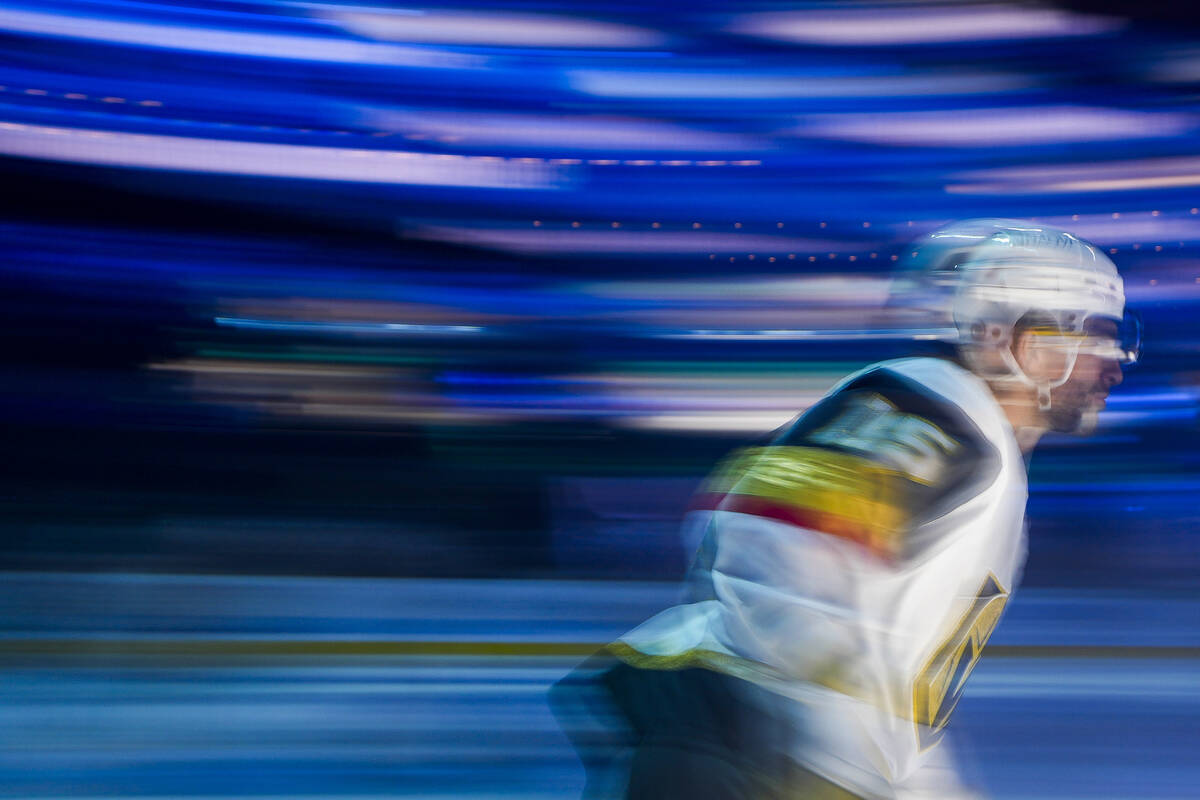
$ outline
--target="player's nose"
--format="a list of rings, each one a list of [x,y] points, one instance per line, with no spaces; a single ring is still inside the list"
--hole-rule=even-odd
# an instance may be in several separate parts
[[[1106,358],[1103,362],[1103,366],[1101,374],[1101,379],[1106,389],[1110,389],[1122,382],[1124,376],[1120,364],[1115,360]]]

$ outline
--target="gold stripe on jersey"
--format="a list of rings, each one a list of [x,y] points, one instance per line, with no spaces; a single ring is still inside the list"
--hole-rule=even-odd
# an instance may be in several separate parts
[[[622,641],[617,641],[606,646],[602,652],[638,669],[663,670],[679,670],[693,668],[706,669],[748,681],[755,684],[770,687],[789,682],[792,678],[772,666],[728,653],[700,648],[694,648],[679,653],[661,654],[651,654],[643,652]],[[813,674],[806,676],[807,680],[845,694],[855,696],[860,693],[839,681],[833,664]]]
[[[905,473],[860,456],[825,448],[797,446],[770,446],[744,449],[727,460],[705,484],[697,506],[764,516],[858,542],[878,555],[891,557],[899,553],[901,535],[910,517],[903,506]]]

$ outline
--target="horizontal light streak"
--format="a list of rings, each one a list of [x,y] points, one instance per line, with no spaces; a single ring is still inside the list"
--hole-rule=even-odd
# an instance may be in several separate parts
[[[616,636],[628,629],[627,615],[649,615],[676,600],[677,587],[673,582],[621,580],[410,578],[109,572],[42,572],[11,570],[0,572],[0,597],[6,609],[19,609],[28,626],[11,626],[0,638],[10,641],[238,640],[329,641],[589,641],[600,632]],[[1193,593],[1097,588],[1084,592],[1026,587],[1001,632],[1010,648],[1082,649],[1171,651],[1175,645],[1194,650],[1200,641],[1200,602]],[[250,519],[215,513],[196,517],[171,515],[161,522],[170,531],[210,528],[283,532],[328,524],[318,516],[256,516]],[[1129,487],[1128,475],[1098,481],[1066,472],[1058,483],[1036,482],[1034,492],[1047,496],[1063,493],[1118,494]],[[1184,496],[1200,492],[1200,480],[1161,477],[1134,482],[1135,487]],[[394,535],[395,521],[340,520],[339,531],[350,538]],[[470,680],[473,674],[465,667],[409,665],[408,671],[423,681]],[[352,678],[373,681],[396,677],[387,664],[345,669]],[[642,477],[579,479],[581,485],[642,485]],[[286,679],[278,667],[246,664],[246,675]],[[84,679],[88,687],[110,683],[111,675],[98,671]],[[290,667],[303,680],[321,677],[320,668]],[[665,478],[667,484],[682,480],[685,494],[700,478]],[[49,674],[45,690],[56,695],[59,675]],[[569,619],[571,625],[548,631],[545,622]],[[209,669],[198,664],[180,674],[199,674]],[[270,635],[263,635],[263,620],[270,620]],[[1138,440],[1111,438],[1109,442],[1127,444]],[[18,675],[12,677],[26,689],[30,685]],[[560,676],[546,674],[547,683]]]
[[[739,73],[726,71],[684,71],[648,69],[644,70],[574,70],[567,73],[568,82],[577,91],[595,96],[634,99],[698,99],[756,100],[856,97],[934,96],[997,93],[1025,90],[1037,85],[1033,76],[996,72],[936,71],[907,74],[832,77],[800,73],[792,74]]]
[[[564,170],[544,163],[518,163],[514,161],[400,151],[372,150],[210,139],[6,123],[0,123],[0,154],[73,163],[211,173],[371,183],[459,187],[535,189],[555,189]]]
[[[1200,409],[1200,391],[1172,391],[1146,392],[1134,394],[1122,390],[1108,398],[1107,407],[1114,411],[1128,407],[1142,409],[1166,408],[1182,405]]]
[[[0,30],[13,32],[163,49],[292,60],[335,63],[458,69],[484,67],[488,61],[480,56],[413,47],[320,36],[252,32],[202,27],[114,20],[102,17],[77,16],[0,8]]]
[[[751,405],[762,400],[762,407],[777,408],[781,400],[786,406],[796,402],[811,402],[818,399],[843,376],[839,371],[813,370],[806,372],[789,372],[782,369],[772,370],[750,362],[729,366],[714,366],[707,370],[688,364],[679,365],[687,368],[660,373],[639,364],[629,371],[606,371],[565,375],[561,378],[564,384],[586,387],[615,387],[638,396],[661,396],[664,403],[697,401],[704,402],[711,396],[721,396],[723,404],[731,396]]]
[[[974,148],[1171,137],[1179,136],[1196,126],[1197,119],[1185,114],[1151,113],[1092,107],[1060,106],[992,108],[868,114],[823,115],[805,118],[795,133],[800,136],[908,146]]]
[[[785,411],[712,413],[698,414],[665,414],[641,416],[629,416],[617,418],[614,423],[620,427],[649,430],[672,431],[729,432],[745,433],[767,432],[780,427],[795,417],[798,410],[790,412]]]
[[[240,329],[290,332],[347,334],[422,335],[453,335],[482,333],[486,329],[480,326],[429,324],[310,321],[250,319],[246,318],[216,317],[215,321],[218,326]]]
[[[321,18],[338,24],[354,34],[379,40],[429,44],[492,46],[503,47],[604,48],[640,49],[666,46],[670,39],[662,31],[590,19],[546,14],[490,11],[485,8],[460,11],[437,9],[396,10],[338,6],[333,4],[304,3],[299,5],[310,9]]]
[[[1200,217],[1176,217],[1140,215],[1123,215],[1114,221],[1111,214],[1089,214],[1082,215],[1039,217],[1039,221],[1068,230],[1084,238],[1106,246],[1140,243],[1144,246],[1159,243],[1173,243],[1200,240]]]
[[[71,637],[29,636],[0,639],[0,652],[8,655],[129,656],[408,656],[483,657],[491,658],[566,657],[577,658],[596,653],[606,642],[559,638],[454,638],[449,636],[433,639],[366,637],[360,635],[269,637],[242,635],[237,637],[133,635],[119,637],[90,635]],[[1057,644],[1051,645],[990,645],[988,658],[1055,659],[1151,659],[1194,660],[1200,657],[1200,647],[1185,644],[1157,645],[1134,645]],[[377,692],[382,688],[406,694],[467,689],[472,693],[493,692],[545,692],[545,686],[479,685],[458,680],[398,686],[392,671],[384,682],[351,686],[320,686],[320,693]],[[991,696],[1028,696],[1045,693],[1110,696],[1113,691],[1112,675],[1095,677],[1090,685],[1078,686],[1078,676],[1071,675],[1068,682],[1056,681],[1050,686],[1034,687],[1023,681],[1016,685],[1006,685],[1003,678],[992,676],[984,694]],[[1191,674],[1157,676],[1155,696],[1176,695],[1191,697],[1195,695],[1195,679]],[[1148,694],[1141,676],[1124,687],[1132,698]],[[332,795],[347,800],[368,800],[379,795]],[[287,686],[288,695],[303,693],[299,687]],[[295,796],[253,795],[264,800]],[[226,695],[234,691],[223,685],[219,691]],[[149,800],[160,800],[156,796],[138,795]],[[167,688],[179,688],[176,683],[168,683]]]
[[[683,125],[644,119],[627,119],[596,115],[463,111],[407,110],[368,108],[360,112],[361,121],[368,127],[398,131],[410,136],[421,136],[465,147],[492,146],[567,149],[609,152],[632,149],[641,153],[686,153],[725,154],[767,149],[769,142],[754,136],[694,129]]]
[[[850,330],[811,329],[807,330],[698,330],[674,333],[653,334],[654,338],[755,341],[760,340],[775,340],[798,341],[811,340],[834,341],[908,340],[913,341],[942,340],[956,333],[951,329],[926,330],[886,329],[866,329]]]
[[[0,639],[0,653],[25,655],[124,656],[303,656],[307,655],[493,657],[580,657],[596,653],[608,641],[553,638],[504,639],[496,637],[475,639],[446,637],[434,639],[389,638],[352,635],[267,637],[244,635],[235,637],[135,635],[101,636],[90,633],[84,636],[62,637],[30,635]],[[989,658],[1112,659],[1199,659],[1200,647],[1186,644],[1152,645],[1113,644],[992,645],[988,649]],[[323,686],[314,691],[345,694],[389,689],[397,693],[448,691],[465,687],[471,692],[545,692],[546,686],[497,686],[457,680],[398,686],[393,665],[379,683]],[[1084,688],[1056,680],[1053,686],[1056,696],[1064,690],[1109,697],[1113,690],[1112,676],[1105,675]],[[1171,679],[1156,695],[1175,694],[1190,697],[1195,695],[1195,678],[1186,674],[1166,676]],[[1025,691],[1002,683],[1003,679],[992,676],[985,693],[994,696],[1027,696],[1036,690],[1022,681]],[[1147,692],[1143,675],[1132,677],[1127,691],[1130,697],[1144,697]],[[374,800],[379,794],[321,795],[336,800]],[[257,800],[294,800],[295,795],[254,795]],[[230,795],[186,795],[193,800],[216,800]],[[288,685],[286,691],[290,696],[312,690]],[[137,795],[145,800],[164,800],[178,796]],[[228,686],[219,687],[223,696],[238,693]],[[260,665],[246,669],[251,675],[264,669]],[[177,682],[163,684],[169,689],[178,689]],[[447,669],[439,665],[437,674],[447,674]],[[283,678],[297,674],[293,666]],[[405,671],[416,672],[412,666],[405,665]],[[1067,680],[1077,682],[1079,677],[1072,675]],[[554,677],[560,676],[561,670],[553,669]]]
[[[1074,13],[1055,9],[1003,4],[963,4],[959,5],[905,4],[882,6],[873,4],[859,9],[768,12],[747,14],[734,19],[728,27],[731,32],[778,41],[834,45],[883,46],[945,42],[977,42],[1090,36],[1112,32],[1124,27],[1124,21],[1116,18]]]
[[[963,182],[946,184],[945,191],[952,194],[995,194],[1010,195],[1133,190],[1163,188],[1179,188],[1200,185],[1200,157],[1179,157],[1008,168],[967,172],[954,176]]]
[[[328,378],[380,378],[391,374],[387,369],[376,367],[358,367],[340,364],[300,364],[291,362],[238,359],[210,359],[190,358],[149,363],[146,367],[153,370],[209,374],[244,375],[279,377]]]
[[[1200,186],[1200,173],[1183,175],[1156,177],[1116,179],[1103,179],[1051,182],[1031,185],[1024,188],[1002,183],[952,184],[946,186],[946,192],[952,194],[1037,194],[1116,191],[1180,188]]]
[[[1147,69],[1144,77],[1151,81],[1170,83],[1193,83],[1200,80],[1200,52],[1193,49],[1186,49],[1161,54],[1159,61]]]
[[[682,373],[597,372],[534,378],[509,386],[497,381],[455,381],[451,392],[416,375],[385,368],[263,360],[193,358],[151,363],[148,369],[189,374],[197,402],[234,405],[277,416],[367,420],[382,423],[471,425],[518,422],[553,423],[566,419],[582,419],[616,427],[685,431],[750,432],[771,430],[816,403],[843,372],[785,374],[720,368]],[[1193,421],[1197,414],[1193,397],[1181,391],[1113,399],[1113,408],[1101,413],[1101,425],[1112,428],[1171,420]]]
[[[800,303],[801,307],[824,302],[853,302],[868,305],[876,304],[888,298],[891,285],[890,278],[880,277],[819,274],[801,277],[778,277],[746,275],[736,279],[708,280],[656,280],[589,282],[571,285],[571,290],[588,296],[632,300],[721,301],[725,304],[750,300],[772,302]]]
[[[1138,425],[1160,425],[1170,422],[1193,423],[1200,419],[1200,409],[1193,408],[1189,409],[1177,408],[1173,409],[1158,409],[1146,411],[1106,411],[1100,413],[1098,425],[1101,430],[1106,430],[1110,428],[1131,427]]]
[[[641,231],[615,230],[603,231],[535,229],[527,230],[441,226],[419,226],[405,233],[419,239],[467,244],[530,254],[573,252],[618,253],[704,253],[740,254],[761,253],[763,258],[793,252],[846,252],[848,247],[865,250],[868,245],[824,240],[776,237],[753,234],[663,231]]]

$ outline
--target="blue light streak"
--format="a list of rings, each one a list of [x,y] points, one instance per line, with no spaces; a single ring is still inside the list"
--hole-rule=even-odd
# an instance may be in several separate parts
[[[218,326],[247,330],[262,330],[295,333],[315,333],[341,335],[469,335],[485,333],[483,326],[392,323],[334,322],[249,319],[245,318],[217,317],[213,319]]]

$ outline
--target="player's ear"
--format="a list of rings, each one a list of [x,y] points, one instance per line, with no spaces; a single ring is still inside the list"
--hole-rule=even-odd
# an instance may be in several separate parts
[[[1039,348],[1037,344],[1037,334],[1031,326],[1019,324],[1013,328],[1011,348],[1016,363],[1026,375],[1033,377],[1039,373]]]
[[[1034,313],[1023,318],[1014,326],[1011,345],[1014,358],[1024,374],[1035,381],[1054,379],[1061,375],[1064,367],[1064,355],[1058,347],[1051,346],[1057,327],[1053,320],[1040,318]]]

